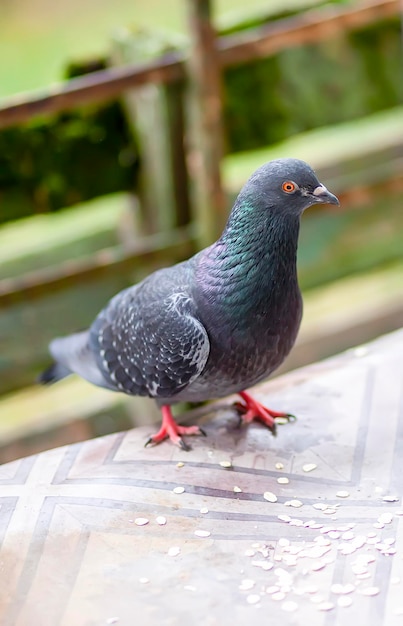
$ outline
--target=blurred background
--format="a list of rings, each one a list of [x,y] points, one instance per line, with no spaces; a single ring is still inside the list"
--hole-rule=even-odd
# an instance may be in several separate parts
[[[53,447],[159,419],[152,402],[107,392],[74,377],[49,388],[37,387],[34,379],[49,362],[47,344],[54,337],[86,327],[111,296],[158,267],[183,259],[215,238],[235,196],[252,171],[270,158],[293,156],[309,161],[328,188],[340,196],[342,207],[313,208],[304,215],[299,250],[299,275],[305,302],[304,319],[298,343],[281,371],[313,362],[403,326],[403,92],[402,19],[399,0],[346,1],[288,0],[245,0],[211,0],[211,15],[219,40],[212,53],[207,5],[203,0],[114,0],[70,0],[69,4],[43,0],[0,0],[0,373],[0,462]],[[132,78],[116,89],[116,79],[130,69]],[[66,88],[77,93],[66,103],[61,96]],[[147,78],[133,80],[136,66]],[[146,73],[151,64],[164,70]],[[92,92],[86,101],[81,94]]]

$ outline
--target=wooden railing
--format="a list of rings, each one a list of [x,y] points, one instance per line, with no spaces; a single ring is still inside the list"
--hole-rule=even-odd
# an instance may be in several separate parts
[[[193,44],[188,52],[180,51],[170,52],[151,62],[133,66],[115,67],[70,80],[54,87],[26,95],[14,97],[0,102],[0,128],[26,123],[36,116],[52,114],[90,103],[115,98],[130,90],[150,83],[169,84],[186,79],[189,85],[192,114],[189,119],[190,146],[186,164],[194,186],[192,195],[194,226],[173,229],[165,233],[156,233],[128,249],[118,248],[100,252],[87,259],[66,262],[61,266],[33,272],[16,279],[0,282],[0,306],[6,306],[23,298],[35,299],[47,291],[63,288],[73,282],[86,281],[105,272],[152,258],[164,262],[172,254],[176,257],[185,257],[195,249],[212,241],[221,225],[226,211],[220,176],[221,144],[221,100],[219,71],[231,66],[269,56],[283,49],[331,37],[341,31],[359,29],[373,22],[400,13],[400,0],[374,0],[350,6],[329,6],[311,11],[244,32],[216,38],[211,21],[209,0],[187,0],[189,7],[189,23]]]

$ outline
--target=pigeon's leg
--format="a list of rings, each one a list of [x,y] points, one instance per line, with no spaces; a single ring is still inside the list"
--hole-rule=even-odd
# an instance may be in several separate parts
[[[168,404],[161,407],[162,415],[162,422],[160,430],[156,434],[149,438],[145,445],[146,446],[153,444],[157,444],[168,438],[176,445],[187,451],[191,449],[182,439],[181,435],[205,435],[205,432],[198,426],[181,426],[177,424],[172,414],[171,408]]]
[[[276,418],[281,418],[289,420],[294,419],[293,415],[287,413],[274,411],[266,407],[259,402],[252,398],[250,394],[244,391],[238,393],[244,401],[235,404],[236,408],[240,414],[241,422],[249,423],[256,419],[262,422],[276,435]]]

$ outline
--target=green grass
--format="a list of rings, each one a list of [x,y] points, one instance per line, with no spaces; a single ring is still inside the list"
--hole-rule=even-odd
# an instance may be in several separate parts
[[[71,0],[67,2],[56,2],[52,0],[11,0],[1,2],[0,37],[0,98],[18,92],[35,89],[61,80],[63,69],[69,59],[104,55],[108,50],[113,32],[122,27],[143,27],[181,33],[187,31],[187,5],[189,0],[117,0]],[[315,4],[320,0],[271,0],[270,6],[263,0],[250,0],[246,8],[243,0],[213,0],[214,14],[218,19],[227,14],[229,23],[240,13],[283,9],[286,5],[291,7]]]

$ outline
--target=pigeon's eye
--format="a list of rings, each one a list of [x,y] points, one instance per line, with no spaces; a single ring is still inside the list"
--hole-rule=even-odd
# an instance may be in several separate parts
[[[282,190],[287,193],[293,193],[296,189],[297,187],[295,183],[291,181],[284,181],[282,185]]]

